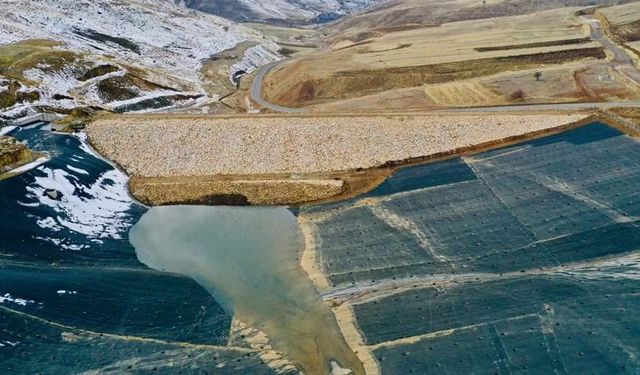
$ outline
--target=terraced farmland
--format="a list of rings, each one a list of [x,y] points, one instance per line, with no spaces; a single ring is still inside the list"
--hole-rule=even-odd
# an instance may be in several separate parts
[[[372,361],[384,374],[465,373],[624,373],[638,368],[637,349],[640,345],[640,323],[635,317],[639,305],[640,217],[640,145],[637,140],[603,124],[595,123],[564,133],[492,151],[404,169],[367,196],[341,203],[302,209],[300,219],[307,237],[307,257],[311,256],[323,275],[306,265],[315,280],[326,276],[323,294],[334,306],[351,307],[351,317],[338,315],[342,326],[357,328],[363,342],[351,342],[376,358]]]

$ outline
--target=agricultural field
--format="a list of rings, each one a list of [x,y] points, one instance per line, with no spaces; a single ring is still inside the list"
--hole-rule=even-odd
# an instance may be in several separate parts
[[[640,143],[608,125],[594,123],[558,134],[503,148],[403,169],[370,194],[353,200],[302,209],[298,217],[307,239],[303,264],[336,312],[341,327],[368,367],[376,367],[386,374],[474,372],[478,373],[511,372],[620,373],[636,367],[635,353],[640,325],[634,317],[639,302],[636,296],[640,284],[636,278],[640,257],[640,198],[636,188],[640,182]]]
[[[615,36],[626,42],[635,42],[640,41],[640,7],[636,4],[633,3],[614,7],[600,9],[597,13],[602,17],[607,20],[610,25],[612,33]]]
[[[591,27],[586,20],[577,15],[584,7],[559,7],[548,2],[540,2],[539,6],[511,6],[507,12],[503,1],[487,2],[485,16],[478,19],[469,12],[477,6],[476,2],[467,4],[468,15],[464,16],[465,5],[455,1],[456,13],[450,4],[414,4],[410,1],[398,1],[399,5],[373,9],[360,15],[350,17],[327,28],[329,50],[303,56],[281,65],[270,73],[265,80],[263,95],[270,102],[291,107],[305,107],[317,111],[419,110],[447,107],[486,106],[531,103],[586,102],[625,100],[638,98],[638,83],[610,68],[608,50],[591,36]],[[405,23],[384,27],[357,21],[389,17],[399,21],[406,12]],[[418,14],[411,16],[416,9],[431,9],[441,16],[422,16],[423,21],[434,17],[433,23],[411,22]],[[614,10],[625,23],[630,16],[622,10]],[[635,7],[633,3],[610,9]],[[488,18],[494,10],[499,18]]]

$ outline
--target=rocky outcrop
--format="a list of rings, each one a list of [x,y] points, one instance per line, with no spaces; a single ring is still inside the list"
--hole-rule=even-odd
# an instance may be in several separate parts
[[[36,159],[36,154],[30,150],[23,144],[14,138],[6,136],[0,136],[0,174],[2,174],[23,165],[31,162]]]

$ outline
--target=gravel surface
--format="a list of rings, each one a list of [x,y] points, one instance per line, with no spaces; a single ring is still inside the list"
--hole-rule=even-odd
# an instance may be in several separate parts
[[[310,173],[348,170],[378,166],[388,162],[429,155],[559,126],[581,120],[585,115],[419,115],[388,116],[331,117],[195,117],[127,116],[102,118],[89,125],[87,129],[91,143],[101,153],[121,165],[130,175],[147,177],[295,173]]]
[[[235,197],[241,196],[247,201],[242,204],[261,205],[286,205],[307,203],[322,199],[326,199],[341,193],[344,185],[343,181],[331,180],[263,180],[215,181],[204,179],[182,178],[176,179],[160,179],[160,181],[148,181],[159,179],[133,178],[130,182],[130,188],[135,197],[142,202],[149,205],[169,205],[186,203],[193,204],[228,204]]]

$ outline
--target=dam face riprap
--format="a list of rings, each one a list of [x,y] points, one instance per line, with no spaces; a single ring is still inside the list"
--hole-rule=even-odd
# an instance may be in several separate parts
[[[509,147],[437,163],[403,169],[376,190],[352,201],[302,209],[301,216],[311,224],[317,238],[316,258],[333,286],[323,291],[324,296],[350,305],[365,343],[384,374],[467,373],[634,373],[639,366],[637,356],[640,345],[640,298],[640,143],[604,124],[592,124],[574,130]]]

